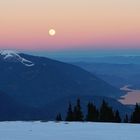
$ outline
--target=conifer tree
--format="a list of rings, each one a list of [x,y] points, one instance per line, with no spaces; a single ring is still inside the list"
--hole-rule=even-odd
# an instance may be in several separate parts
[[[86,118],[86,121],[92,121],[90,122],[95,121],[95,122],[98,121],[99,113],[97,109],[96,110],[96,106],[92,105],[94,104],[89,102],[87,106],[88,110]]]
[[[74,121],[74,113],[73,112],[71,103],[69,103],[68,112],[67,111],[66,121]]]
[[[62,117],[60,113],[56,116],[56,121],[62,121]]]
[[[129,121],[128,115],[126,114],[124,119],[124,123],[128,123]]]
[[[115,116],[114,121],[118,123],[122,122],[121,121],[121,119],[118,109],[115,113]]]
[[[76,106],[74,107],[74,111],[73,115],[74,117],[74,121],[83,121],[84,116],[83,115],[80,103],[80,99],[78,99],[77,102]]]
[[[111,107],[109,107],[107,103],[103,100],[100,110],[100,114],[99,121],[104,122],[114,122],[114,113]]]
[[[74,121],[78,121],[77,114],[77,106],[74,106],[73,113],[73,119]]]
[[[132,123],[140,123],[140,106],[137,104],[136,104],[134,112],[132,113],[131,120]]]

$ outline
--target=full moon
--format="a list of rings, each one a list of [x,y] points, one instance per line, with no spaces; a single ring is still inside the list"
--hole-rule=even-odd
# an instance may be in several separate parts
[[[49,35],[52,36],[53,36],[57,33],[56,32],[54,29],[50,29],[49,31]]]

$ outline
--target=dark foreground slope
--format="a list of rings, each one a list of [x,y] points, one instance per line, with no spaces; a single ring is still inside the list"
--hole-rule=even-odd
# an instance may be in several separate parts
[[[48,119],[48,113],[46,112],[41,108],[39,109],[40,108],[30,107],[25,105],[17,101],[13,98],[7,94],[1,91],[0,92],[0,121],[7,121],[24,120],[35,120],[44,119]]]

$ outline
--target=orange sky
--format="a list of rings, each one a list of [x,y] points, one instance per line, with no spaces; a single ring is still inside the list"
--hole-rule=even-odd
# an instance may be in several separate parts
[[[140,47],[140,0],[1,0],[0,3],[0,48],[4,48],[9,49],[9,48],[24,49],[61,49],[72,48],[85,47],[89,46],[93,48],[97,47],[101,48],[128,47]],[[53,27],[56,31],[56,35],[52,37],[48,35],[48,30]]]

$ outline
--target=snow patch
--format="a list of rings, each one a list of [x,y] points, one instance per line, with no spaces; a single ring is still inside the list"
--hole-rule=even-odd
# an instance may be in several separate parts
[[[119,123],[121,124],[109,123],[80,123],[70,122],[66,124],[65,122],[58,123],[50,122],[45,123],[37,122],[0,122],[0,140],[113,140],[139,140],[140,138],[139,129],[140,131],[140,125],[132,124],[127,124]]]
[[[4,60],[9,61],[13,61],[11,62],[15,61],[13,62],[19,62],[28,67],[34,66],[34,63],[20,56],[18,52],[10,50],[2,50],[1,52],[0,50],[0,55]]]

